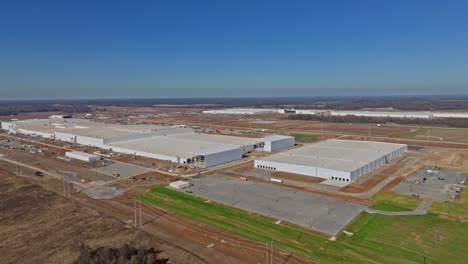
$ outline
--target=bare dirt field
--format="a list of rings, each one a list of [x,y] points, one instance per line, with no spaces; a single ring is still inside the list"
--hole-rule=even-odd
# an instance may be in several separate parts
[[[256,244],[232,235],[228,233],[161,210],[150,206],[143,205],[142,210],[142,221],[143,225],[142,229],[146,232],[168,243],[191,253],[205,263],[263,263],[265,257],[264,245],[260,244]],[[128,189],[126,193],[122,196],[101,200],[95,200],[86,195],[79,193],[74,190],[69,198],[108,216],[128,224],[133,225],[134,209],[133,197],[150,187],[157,186],[162,181],[158,179],[154,181],[119,182]],[[59,194],[63,192],[63,185],[62,181],[49,176],[39,177],[33,176],[34,170],[24,169],[23,175],[35,178],[41,186],[49,188]],[[275,257],[282,259],[288,258],[296,261],[293,263],[307,263],[295,257],[291,257],[286,253],[278,250]],[[27,157],[28,162],[33,164],[40,163],[44,161],[37,162],[38,155]],[[16,165],[1,166],[6,170],[15,172]],[[7,156],[12,159],[12,154]]]
[[[382,142],[395,143],[406,144],[410,146],[433,147],[443,148],[464,149],[468,149],[468,144],[462,143],[451,143],[440,141],[435,141],[413,140],[404,139],[390,138],[374,138],[358,136],[349,136],[341,138],[344,139],[356,140],[375,141]]]
[[[33,183],[28,180],[11,175],[7,170],[3,169],[0,172],[0,238],[0,252],[2,263],[72,263],[78,252],[79,243],[85,243],[93,248],[104,246],[119,247],[126,243],[140,247],[153,247],[161,251],[160,258],[169,258],[171,263],[205,263],[201,260],[185,251],[157,239],[124,223],[107,216],[73,201],[60,196]],[[9,165],[2,164],[2,168]]]
[[[468,130],[443,129],[430,129],[429,132],[429,136],[431,140],[439,140],[446,141],[459,142],[468,143]],[[413,138],[418,139],[423,139],[423,140],[427,139],[427,135],[428,134],[425,133],[417,135]]]

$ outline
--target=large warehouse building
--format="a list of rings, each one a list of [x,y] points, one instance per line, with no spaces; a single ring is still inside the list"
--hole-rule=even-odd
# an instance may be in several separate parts
[[[122,153],[147,157],[200,167],[207,167],[242,159],[245,153],[254,150],[270,152],[294,146],[294,137],[273,135],[262,138],[253,138],[217,135],[194,133],[193,129],[164,126],[142,125],[124,125],[100,123],[81,119],[37,119],[9,122],[2,122],[1,127],[11,133],[19,133],[31,136],[63,141],[71,143],[96,147]]]
[[[407,146],[402,144],[363,141],[343,140],[333,139],[303,146],[299,148],[293,149],[269,156],[261,159],[255,160],[254,166],[258,168],[292,173],[323,178],[338,181],[351,182],[357,179],[363,175],[373,171],[405,153]]]

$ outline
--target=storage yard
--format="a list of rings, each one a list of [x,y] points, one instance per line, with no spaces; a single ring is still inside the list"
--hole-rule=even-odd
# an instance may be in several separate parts
[[[429,199],[442,202],[455,200],[463,185],[468,175],[466,171],[446,169],[435,169],[431,167],[425,167],[408,176],[396,186],[392,189],[396,193],[416,197],[423,199]]]
[[[382,166],[388,164],[394,159],[404,154],[406,150],[407,146],[402,144],[398,144],[341,140],[328,140],[317,143],[306,145],[302,147],[286,151],[267,157],[255,160],[255,167],[269,170],[280,171],[322,178],[333,181],[350,182],[354,181],[363,175],[373,171]]]

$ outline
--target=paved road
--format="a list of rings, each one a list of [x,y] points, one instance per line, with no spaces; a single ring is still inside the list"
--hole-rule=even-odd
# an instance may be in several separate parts
[[[391,212],[378,210],[368,208],[365,210],[367,213],[374,214],[379,214],[393,216],[412,215],[423,215],[427,213],[427,209],[429,208],[432,203],[432,200],[424,199],[418,206],[415,210],[411,211],[410,211]]]

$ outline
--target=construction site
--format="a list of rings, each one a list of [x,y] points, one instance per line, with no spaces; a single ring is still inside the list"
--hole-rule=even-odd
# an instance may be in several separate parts
[[[45,234],[57,232],[63,223],[42,212],[40,208],[68,208],[57,213],[56,218],[75,222],[69,230],[87,229],[72,242],[60,243],[67,236],[46,243],[51,247],[61,243],[53,255],[60,251],[63,256],[53,263],[62,263],[74,258],[73,248],[82,240],[95,247],[106,245],[125,240],[140,241],[138,245],[158,244],[166,257],[178,263],[260,263],[272,260],[276,263],[315,263],[341,262],[356,263],[369,262],[374,257],[359,253],[359,249],[351,247],[352,255],[335,249],[349,244],[359,232],[359,221],[371,216],[386,217],[413,214],[422,216],[431,211],[450,221],[467,221],[464,199],[468,155],[461,140],[451,143],[394,137],[412,131],[402,127],[391,128],[385,137],[374,137],[372,133],[382,133],[384,128],[376,126],[378,132],[353,124],[362,135],[338,135],[330,130],[334,125],[315,125],[320,133],[311,142],[301,142],[305,137],[293,136],[298,133],[307,135],[308,131],[285,127],[286,122],[259,122],[255,112],[255,122],[250,118],[230,123],[231,128],[216,127],[218,115],[211,115],[210,125],[180,124],[186,115],[181,115],[176,124],[163,117],[154,123],[142,124],[138,122],[123,124],[116,118],[105,122],[80,119],[30,119],[2,122],[3,131],[0,135],[0,162],[6,177],[2,177],[2,218],[3,234],[10,238],[2,244],[16,244],[25,237],[11,233],[17,226],[11,222],[23,212],[30,211],[22,220],[31,224],[52,221],[47,229],[31,231],[40,234],[29,239],[37,244]],[[16,261],[48,258],[42,254],[18,256],[16,251],[0,251]],[[97,222],[109,228],[97,230],[87,228],[79,224],[83,218],[94,218],[87,226]],[[126,230],[108,236],[110,230]],[[26,202],[17,205],[18,199]],[[323,256],[320,247],[327,252]]]

